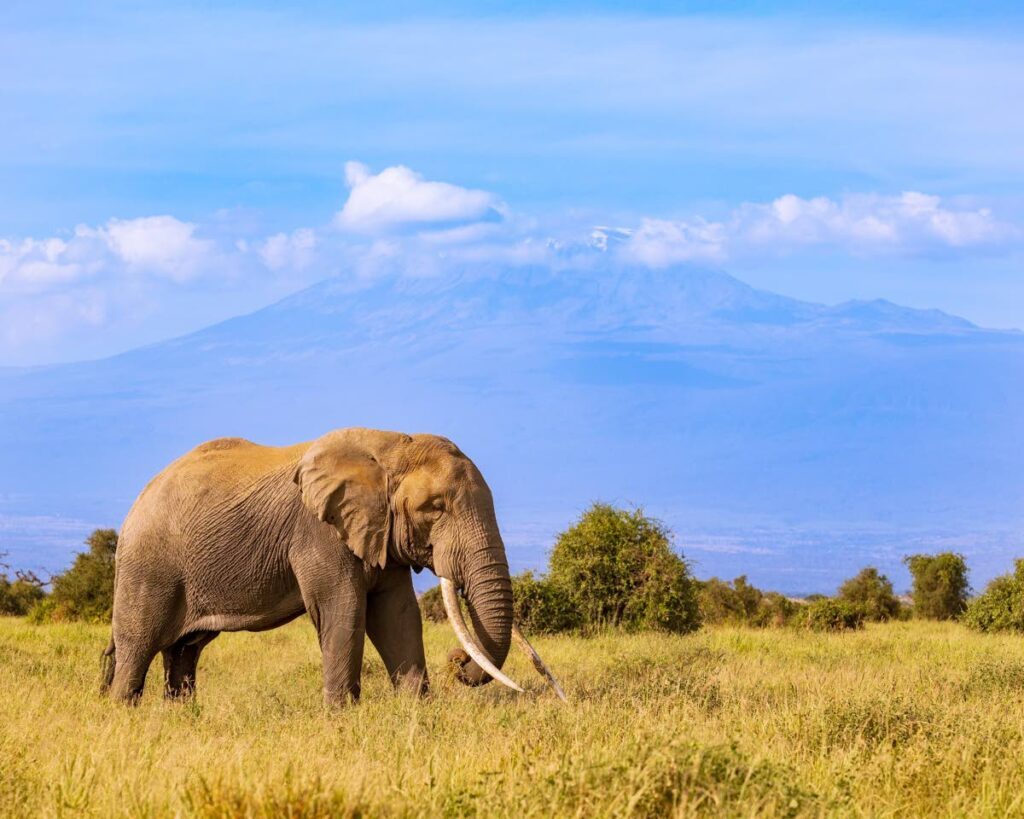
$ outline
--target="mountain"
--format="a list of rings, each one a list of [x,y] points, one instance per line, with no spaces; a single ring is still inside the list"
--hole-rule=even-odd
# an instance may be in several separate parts
[[[494,490],[514,569],[541,565],[554,535],[594,499],[640,504],[670,524],[699,575],[748,573],[755,582],[789,591],[826,591],[867,563],[877,564],[901,584],[900,556],[913,551],[952,547],[967,554],[976,582],[1009,568],[1023,516],[1024,334],[983,329],[938,311],[909,309],[879,300],[824,307],[757,290],[721,272],[682,267],[663,271],[518,268],[455,269],[440,278],[330,279],[254,313],[185,336],[102,360],[0,372],[0,547],[19,565],[59,569],[91,526],[117,526],[135,495],[158,469],[202,440],[227,434],[275,444],[309,439],[338,426],[360,425],[447,434],[477,461]]]

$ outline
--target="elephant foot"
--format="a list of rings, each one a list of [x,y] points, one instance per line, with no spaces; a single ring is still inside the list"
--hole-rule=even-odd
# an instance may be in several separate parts
[[[325,688],[324,693],[324,702],[327,707],[333,709],[343,709],[353,706],[358,705],[361,695],[361,686],[357,683],[338,689],[331,689]]]
[[[423,698],[429,696],[429,680],[425,669],[419,669],[393,675],[392,680],[395,691],[401,694],[417,696]]]

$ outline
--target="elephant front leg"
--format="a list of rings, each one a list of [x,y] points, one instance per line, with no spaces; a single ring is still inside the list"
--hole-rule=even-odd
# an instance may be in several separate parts
[[[357,601],[336,598],[322,604],[315,604],[308,609],[317,630],[322,653],[324,696],[327,705],[344,705],[358,701],[361,693],[360,681],[366,630],[366,609],[365,598]]]
[[[306,609],[317,631],[322,652],[325,702],[332,705],[341,705],[359,700],[362,659],[366,628],[366,586],[361,563],[354,558],[339,560],[337,548],[317,548],[323,545],[314,543],[292,555],[292,565]]]
[[[425,659],[420,609],[413,588],[410,570],[406,566],[386,569],[380,582],[367,599],[367,633],[381,657],[395,688],[423,695],[428,692],[428,680]]]

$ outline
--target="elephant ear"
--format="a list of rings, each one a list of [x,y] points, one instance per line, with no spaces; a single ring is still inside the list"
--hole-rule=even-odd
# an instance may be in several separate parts
[[[391,522],[388,479],[386,471],[367,449],[345,432],[328,434],[315,442],[300,460],[293,479],[300,489],[304,505],[322,521],[334,526],[344,543],[367,564],[383,568],[386,564]]]

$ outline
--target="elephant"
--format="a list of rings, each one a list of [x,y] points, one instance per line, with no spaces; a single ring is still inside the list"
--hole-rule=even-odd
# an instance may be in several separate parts
[[[124,520],[116,553],[112,637],[104,655],[103,687],[113,699],[134,702],[141,696],[150,663],[162,653],[166,696],[177,700],[194,694],[199,654],[221,631],[268,631],[308,612],[317,632],[322,656],[324,699],[330,705],[358,702],[365,636],[374,644],[396,689],[426,694],[428,686],[420,613],[411,575],[427,567],[439,577],[450,620],[462,646],[448,653],[459,681],[472,687],[496,679],[522,692],[501,670],[513,639],[529,654],[535,665],[564,700],[564,693],[515,625],[509,567],[489,487],[475,464],[445,437],[358,428],[334,430],[311,442],[282,447],[262,446],[238,437],[207,441],[169,465],[143,489]],[[464,622],[457,592],[462,591],[476,638]]]

